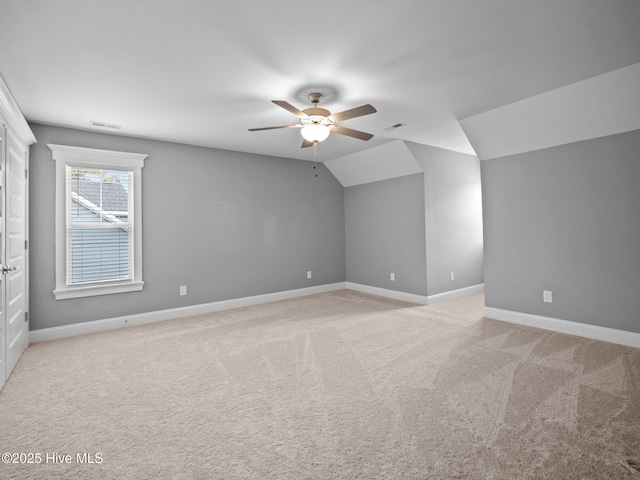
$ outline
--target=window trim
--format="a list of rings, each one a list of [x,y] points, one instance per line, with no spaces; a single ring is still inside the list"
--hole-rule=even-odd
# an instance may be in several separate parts
[[[144,285],[142,274],[142,170],[147,154],[142,154],[60,145],[47,144],[52,151],[52,157],[55,162],[55,287],[53,293],[56,300],[138,291],[142,290]],[[66,182],[65,171],[67,165],[75,167],[100,168],[109,168],[134,171],[134,207],[133,211],[134,221],[134,256],[133,263],[134,275],[133,280],[113,284],[67,286],[66,243]]]

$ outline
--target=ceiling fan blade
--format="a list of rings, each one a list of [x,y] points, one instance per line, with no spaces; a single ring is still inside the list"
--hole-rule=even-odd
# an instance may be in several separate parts
[[[289,125],[279,126],[267,127],[255,128],[247,129],[250,131],[273,130],[272,129],[293,128],[298,128],[302,127],[302,125],[296,124],[294,125]]]
[[[272,100],[273,103],[283,108],[297,116],[301,118],[306,117],[307,117],[307,114],[306,114],[286,101],[278,100]]]
[[[348,136],[362,140],[366,141],[372,138],[374,135],[360,131],[347,128],[342,126],[337,125],[332,128],[332,133],[336,133]]]
[[[334,114],[330,116],[335,122],[339,122],[350,119],[378,112],[371,104],[367,104],[361,106],[338,113]]]
[[[301,147],[301,148],[305,148],[313,146],[314,142],[308,141],[310,140],[303,139],[303,141]]]

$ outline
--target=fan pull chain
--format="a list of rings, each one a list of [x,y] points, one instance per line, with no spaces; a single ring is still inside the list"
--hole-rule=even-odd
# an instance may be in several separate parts
[[[314,163],[313,165],[315,177],[317,178],[318,177],[317,166],[317,146],[318,142],[316,140],[313,144]]]

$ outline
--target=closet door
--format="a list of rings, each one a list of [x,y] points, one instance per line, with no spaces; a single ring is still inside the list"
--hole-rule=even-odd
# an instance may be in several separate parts
[[[28,330],[26,279],[26,247],[27,218],[26,213],[27,200],[26,195],[28,151],[9,130],[6,129],[5,152],[2,162],[2,194],[0,198],[2,202],[2,238],[0,244],[3,253],[0,274],[2,302],[0,306],[4,320],[5,370],[5,380],[9,376],[28,344]]]

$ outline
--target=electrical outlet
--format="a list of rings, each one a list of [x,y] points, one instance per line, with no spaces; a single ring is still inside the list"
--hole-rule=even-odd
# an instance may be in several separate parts
[[[184,296],[187,295],[187,287],[185,286],[180,286],[179,290],[180,296]]]
[[[390,273],[390,281],[395,281],[395,273]]]
[[[311,279],[312,277],[312,271],[307,271],[307,279]]]
[[[543,291],[543,301],[546,303],[552,303],[553,299],[552,298],[552,291]]]
[[[453,281],[455,280],[455,276],[454,272],[451,272],[450,275],[450,280]]]

